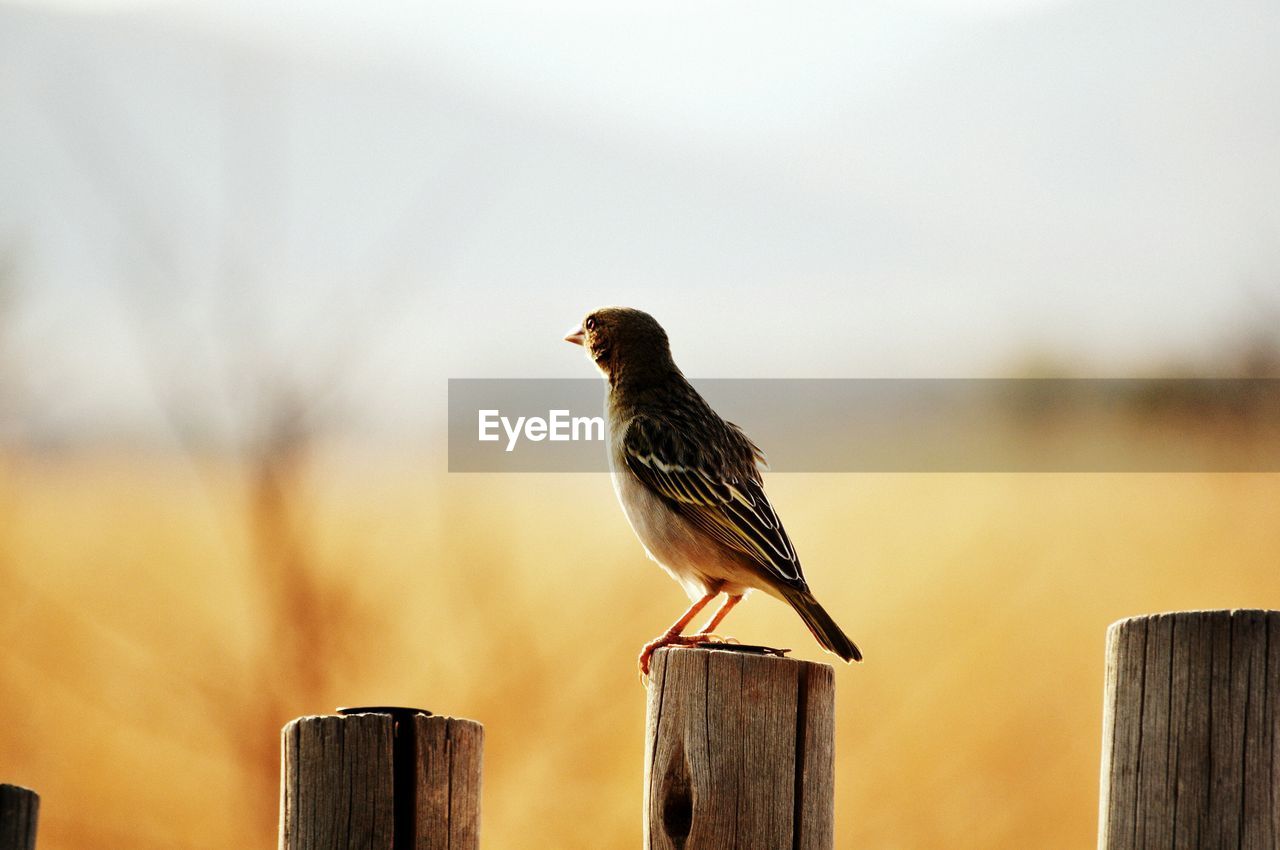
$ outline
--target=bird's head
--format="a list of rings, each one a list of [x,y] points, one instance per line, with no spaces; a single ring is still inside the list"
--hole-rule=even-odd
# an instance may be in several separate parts
[[[566,335],[565,340],[583,346],[589,356],[612,383],[623,373],[642,374],[675,369],[671,356],[667,335],[659,323],[650,315],[637,309],[621,307],[605,307],[593,311],[584,318],[580,326]]]

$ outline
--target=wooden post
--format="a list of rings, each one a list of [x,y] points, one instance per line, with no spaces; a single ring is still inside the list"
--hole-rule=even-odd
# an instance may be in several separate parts
[[[1272,850],[1280,846],[1280,611],[1236,610],[1171,613],[1133,618],[1114,623],[1108,631],[1099,850],[1126,850],[1174,848]]]
[[[35,792],[22,787],[8,784],[0,784],[0,850],[35,850],[39,799]]]
[[[413,709],[379,708],[341,709],[339,715],[303,717],[286,724],[282,733],[282,770],[279,850],[478,850],[479,808],[483,727],[474,721],[434,716]]]
[[[825,664],[708,648],[667,648],[654,653],[648,695],[644,825],[646,850],[703,850],[707,848],[796,848],[800,850],[829,850],[833,847],[834,689],[832,668]]]

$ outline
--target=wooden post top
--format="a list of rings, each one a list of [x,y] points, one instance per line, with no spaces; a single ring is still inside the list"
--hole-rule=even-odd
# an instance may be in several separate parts
[[[722,846],[726,836],[734,836],[734,846],[830,850],[833,841],[834,709],[833,667],[822,663],[713,648],[665,648],[654,653],[648,700],[646,755],[645,845],[648,850],[693,850]]]
[[[283,764],[279,850],[394,850],[403,846],[420,850],[474,850],[478,845],[483,727],[474,721],[434,715],[417,709],[375,706],[340,709],[339,714],[300,717],[287,724],[282,731]]]
[[[0,850],[34,850],[36,843],[39,797],[37,793],[27,788],[10,784],[0,784]]]
[[[1132,617],[1114,623],[1108,631],[1099,840],[1100,850],[1139,850],[1189,847],[1274,848],[1280,840],[1280,658],[1280,611],[1238,609],[1174,612]]]
[[[1198,609],[1162,612],[1131,616],[1113,622],[1108,628],[1108,638],[1121,630],[1162,620],[1191,622],[1196,621],[1238,619],[1242,621],[1275,618],[1280,617],[1280,610],[1244,608],[1232,609]]]

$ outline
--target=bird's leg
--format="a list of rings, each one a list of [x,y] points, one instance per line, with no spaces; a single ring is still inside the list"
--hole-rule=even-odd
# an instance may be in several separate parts
[[[639,664],[642,675],[647,677],[649,673],[650,661],[653,652],[662,647],[687,641],[681,634],[687,626],[709,602],[717,596],[720,591],[716,590],[705,594],[702,598],[694,602],[684,614],[661,636],[645,645],[639,658]]]
[[[743,594],[738,594],[734,595],[728,595],[725,601],[713,616],[697,634],[701,636],[710,636],[725,617],[743,598]]]

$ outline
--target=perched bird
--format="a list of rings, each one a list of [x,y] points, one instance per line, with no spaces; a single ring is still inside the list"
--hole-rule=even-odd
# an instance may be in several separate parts
[[[673,361],[666,332],[652,316],[632,308],[609,307],[592,312],[564,340],[581,345],[608,380],[608,450],[615,491],[630,524],[649,555],[684,587],[693,604],[663,635],[645,645],[639,659],[642,674],[648,675],[651,654],[658,648],[673,645],[693,645],[718,639],[711,633],[751,589],[759,589],[791,605],[823,647],[846,661],[861,661],[861,652],[811,595],[794,548],[764,492],[760,469],[765,460],[759,448],[735,425],[722,419],[689,383]],[[683,635],[690,621],[721,592],[728,597],[698,634]]]

